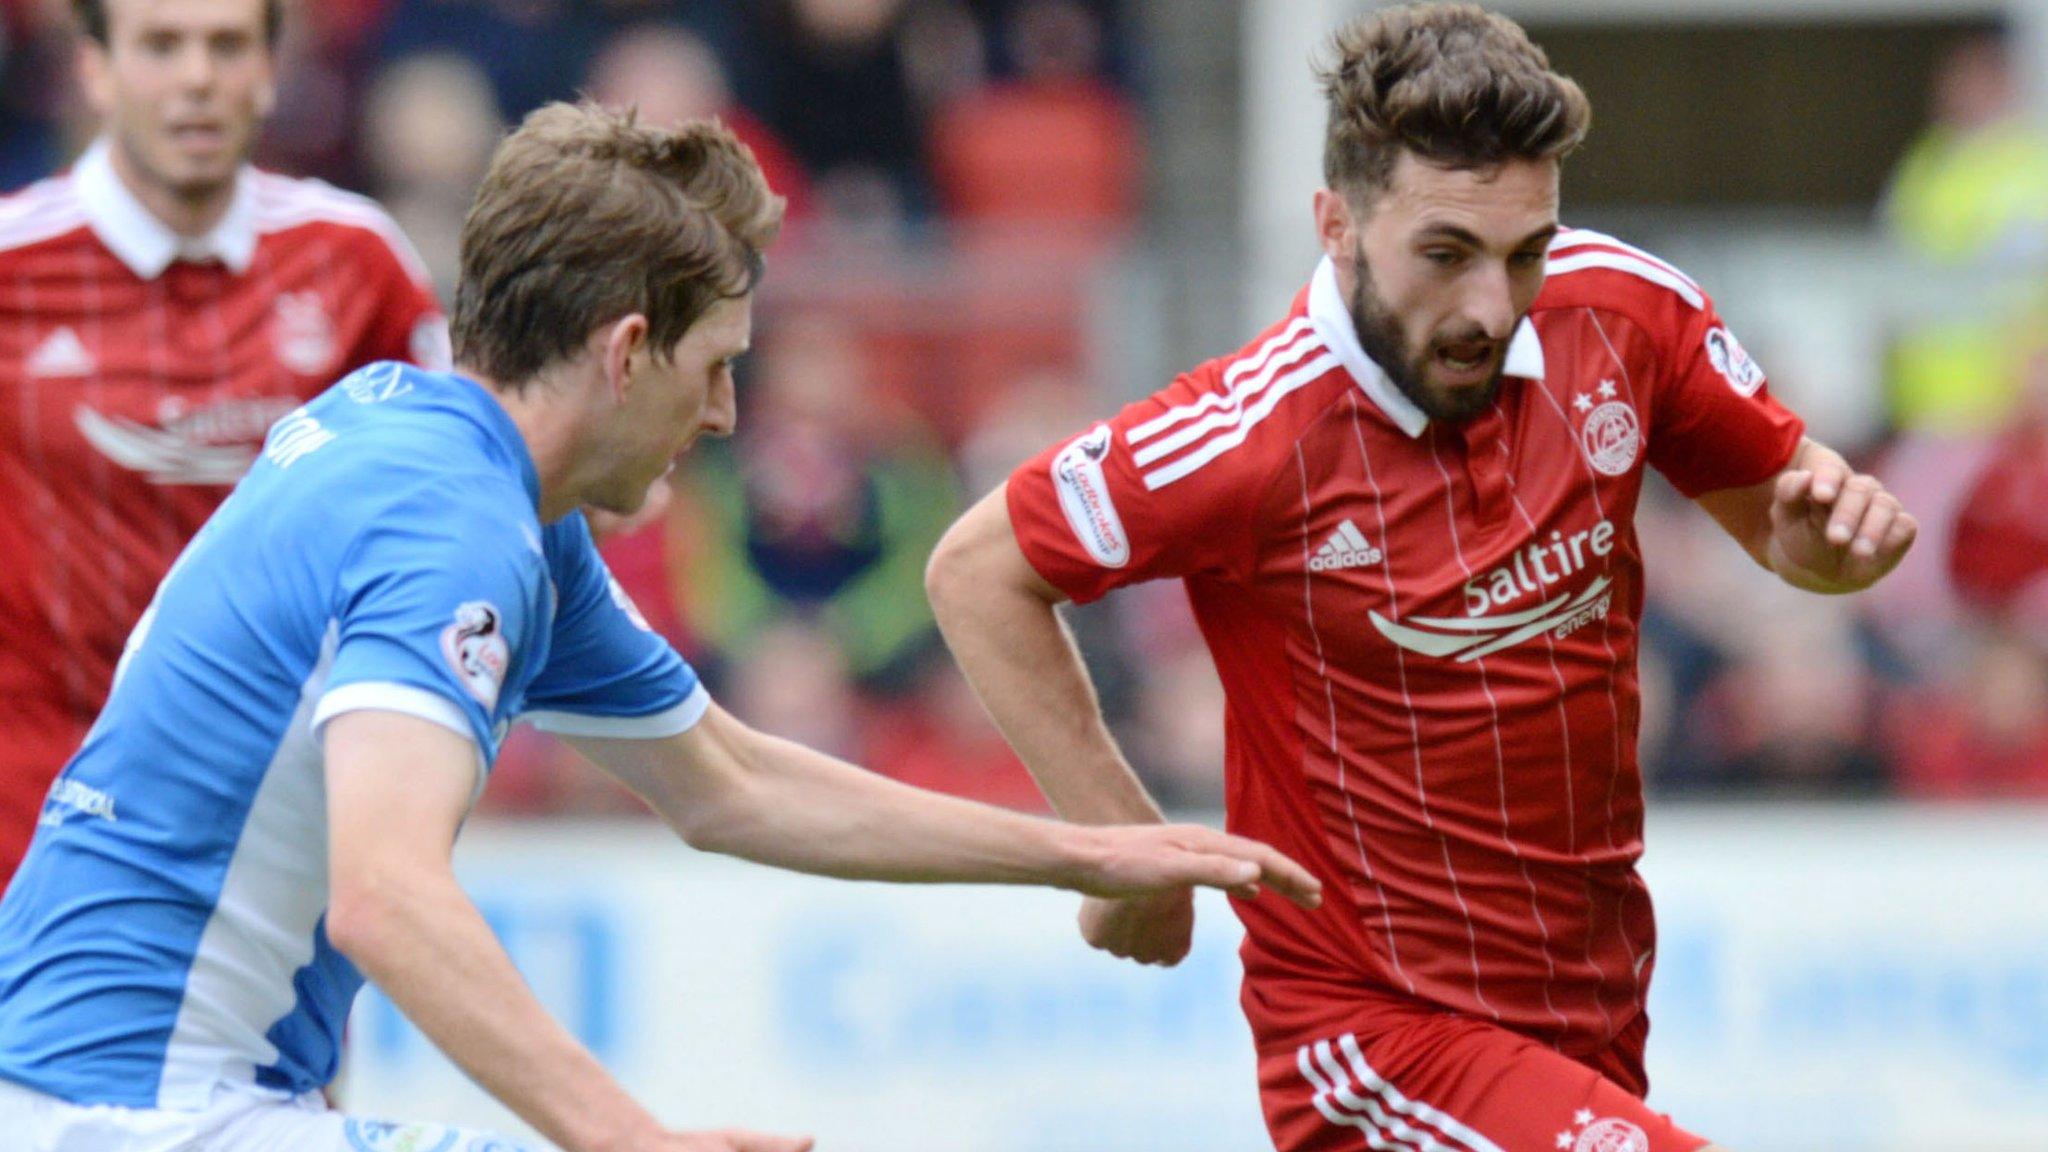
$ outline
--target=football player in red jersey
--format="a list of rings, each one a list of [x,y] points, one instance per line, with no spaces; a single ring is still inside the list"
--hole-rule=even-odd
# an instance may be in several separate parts
[[[10,558],[0,576],[0,794],[0,887],[5,885],[25,849],[50,781],[78,745],[105,697],[123,641],[168,565],[245,469],[270,425],[346,371],[374,359],[405,358],[436,368],[447,363],[445,324],[421,263],[391,220],[370,201],[317,183],[256,172],[247,159],[274,101],[280,0],[76,0],[82,84],[103,132],[71,170],[0,202],[0,550]]]
[[[1324,180],[1312,213],[1324,257],[1287,316],[1254,340],[1030,460],[957,523],[932,559],[927,586],[954,655],[1063,817],[1101,823],[1161,818],[1109,735],[1055,606],[1145,579],[1182,578],[1226,691],[1226,799],[1231,830],[1271,842],[1318,872],[1334,897],[1312,911],[1265,899],[1233,901],[1247,928],[1243,1001],[1258,1048],[1262,1103],[1282,1152],[1435,1148],[1466,1152],[1695,1152],[1707,1143],[1645,1106],[1644,1005],[1655,956],[1654,918],[1636,864],[1642,852],[1636,660],[1643,581],[1633,517],[1647,465],[1705,508],[1768,572],[1817,593],[1856,592],[1890,572],[1913,542],[1916,524],[1878,482],[1806,436],[1694,280],[1616,238],[1559,225],[1559,172],[1591,122],[1586,98],[1512,22],[1469,5],[1430,4],[1378,11],[1341,29],[1322,77],[1329,104]],[[1091,945],[1146,963],[1175,963],[1189,949],[1193,905],[1176,895],[1084,904],[1080,925]]]

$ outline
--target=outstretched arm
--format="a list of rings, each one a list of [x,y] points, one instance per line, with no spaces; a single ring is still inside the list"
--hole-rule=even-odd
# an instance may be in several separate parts
[[[1826,595],[1865,590],[1897,566],[1917,537],[1917,522],[1873,475],[1857,473],[1841,455],[1811,439],[1805,439],[1785,468],[1769,480],[1748,487],[1709,492],[1697,500],[1760,564],[1792,586]]]
[[[844,878],[893,881],[1044,884],[1108,897],[1209,885],[1248,895],[1266,884],[1307,905],[1316,902],[1317,882],[1293,862],[1265,845],[1197,826],[1085,828],[1037,818],[904,785],[801,745],[756,731],[714,705],[699,723],[680,735],[654,740],[572,738],[578,749],[630,785],[694,847],[799,871]]]
[[[475,906],[455,882],[450,865],[453,842],[476,780],[476,747],[448,729],[413,716],[363,710],[339,715],[325,726],[330,868],[329,938],[457,1065],[541,1133],[570,1152],[807,1152],[811,1141],[738,1132],[678,1133],[664,1130],[536,1000]]]

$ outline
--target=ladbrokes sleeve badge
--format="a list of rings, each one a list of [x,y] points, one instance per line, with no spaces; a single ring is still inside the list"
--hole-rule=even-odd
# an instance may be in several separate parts
[[[1129,544],[1119,515],[1111,499],[1102,464],[1111,444],[1111,428],[1101,424],[1069,444],[1052,460],[1051,473],[1063,512],[1080,543],[1098,563],[1111,568],[1123,567],[1130,558]]]
[[[1727,328],[1718,326],[1709,329],[1705,337],[1705,348],[1711,363],[1737,393],[1746,397],[1754,395],[1764,382],[1765,375],[1761,367],[1755,362]]]
[[[441,650],[468,692],[488,710],[495,708],[509,664],[509,648],[502,631],[500,612],[486,601],[468,601],[456,608],[454,620],[441,634]]]

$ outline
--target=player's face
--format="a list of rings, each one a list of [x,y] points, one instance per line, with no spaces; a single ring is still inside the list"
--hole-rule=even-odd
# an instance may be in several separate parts
[[[700,435],[729,436],[737,427],[733,366],[751,345],[751,295],[716,301],[686,332],[666,361],[641,348],[630,360],[633,382],[619,413],[620,450],[615,453],[619,466],[608,489],[585,502],[603,510],[628,514],[640,509],[652,485],[666,475]]]
[[[1547,246],[1557,230],[1558,166],[1555,161],[1514,161],[1488,171],[1442,169],[1403,154],[1389,184],[1350,231],[1350,244],[1340,249],[1354,267],[1349,306],[1364,349],[1412,402],[1433,420],[1458,423],[1487,410],[1494,402],[1510,338],[1542,288]]]
[[[188,203],[225,196],[274,102],[274,61],[266,39],[265,0],[106,0],[108,44],[103,47],[88,39],[81,51],[85,89],[111,137],[119,170],[147,203],[153,195]]]

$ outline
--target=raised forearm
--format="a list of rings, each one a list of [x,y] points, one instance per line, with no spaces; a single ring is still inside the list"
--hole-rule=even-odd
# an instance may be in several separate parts
[[[1016,545],[999,488],[958,523],[935,552],[927,577],[927,589],[938,624],[954,657],[1001,732],[1023,760],[1056,811],[1067,820],[1091,824],[1157,822],[1162,816],[1123,756],[1104,722],[1092,682],[1074,641],[1055,611],[1055,593],[1032,571]]]

